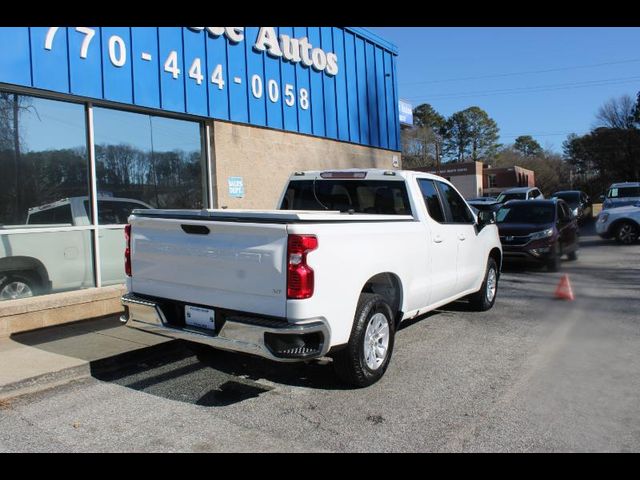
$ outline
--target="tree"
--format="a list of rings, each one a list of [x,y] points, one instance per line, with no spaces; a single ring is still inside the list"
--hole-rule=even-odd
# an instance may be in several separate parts
[[[546,196],[556,191],[571,188],[571,174],[570,165],[561,158],[558,154],[540,149],[539,153],[535,155],[527,155],[516,149],[514,145],[505,147],[498,152],[495,163],[496,167],[508,167],[519,166],[531,170],[535,172],[535,184]]]
[[[637,97],[636,103],[634,108],[633,117],[634,124],[636,128],[640,128],[640,92],[638,92]]]
[[[600,127],[583,136],[571,136],[564,144],[564,153],[568,163],[575,167],[576,171],[584,177],[585,189],[593,195],[600,193],[610,184],[617,181],[640,181],[640,130],[636,129],[607,128]]]
[[[624,129],[629,129],[634,128],[634,122],[636,114],[636,105],[630,95],[624,95],[618,98],[612,98],[600,107],[596,115],[596,126],[600,127]]]
[[[444,117],[440,114],[429,104],[422,104],[413,109],[413,121],[415,126],[420,127],[428,127],[435,131],[440,130],[444,125],[446,121]]]
[[[402,145],[403,165],[405,168],[426,167],[430,167],[438,164],[442,150],[443,136],[443,129],[446,121],[444,117],[440,114],[429,104],[421,104],[413,110],[414,128],[402,131]]]
[[[482,159],[489,162],[496,154],[499,146],[497,142],[499,129],[495,121],[483,110],[476,105],[459,112],[454,113],[447,121],[445,125],[445,133],[444,150],[452,160],[461,162],[469,158],[474,161]]]
[[[539,156],[542,152],[542,148],[538,142],[529,135],[524,135],[516,138],[513,148],[520,153],[525,156]]]

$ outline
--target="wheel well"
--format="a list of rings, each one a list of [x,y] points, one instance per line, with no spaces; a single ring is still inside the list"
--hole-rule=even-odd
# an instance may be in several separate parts
[[[21,256],[13,256],[0,259],[0,278],[10,273],[27,272],[33,275],[38,282],[40,287],[46,288],[49,283],[49,278],[48,273],[44,265],[37,259],[31,257]]]
[[[495,260],[498,267],[498,276],[500,275],[501,269],[501,264],[502,256],[500,251],[498,248],[494,248],[489,252],[489,257],[493,258]]]
[[[634,224],[636,228],[640,229],[640,225],[638,225],[638,223],[632,219],[628,218],[619,218],[614,221],[609,227],[608,233],[611,235],[615,235],[618,227],[623,223],[629,223]]]
[[[401,319],[402,315],[400,308],[402,304],[402,287],[399,279],[395,274],[388,272],[384,272],[376,275],[370,278],[365,284],[360,293],[374,293],[383,296],[388,303],[392,310],[396,315],[396,324]]]

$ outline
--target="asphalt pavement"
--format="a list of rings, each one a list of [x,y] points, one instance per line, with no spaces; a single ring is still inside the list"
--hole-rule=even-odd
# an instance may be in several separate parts
[[[310,451],[359,452],[619,452],[640,451],[640,244],[624,246],[600,239],[587,227],[583,233],[578,261],[562,261],[561,271],[553,274],[537,268],[507,267],[501,276],[497,302],[490,312],[470,312],[463,301],[404,323],[397,334],[391,366],[381,381],[366,389],[346,389],[336,381],[329,361],[294,364],[279,364],[241,354],[224,352],[176,341],[143,345],[147,340],[136,339],[135,355],[123,350],[99,357],[69,351],[73,334],[53,342],[42,336],[15,335],[11,340],[54,355],[75,355],[88,364],[88,374],[60,385],[0,401],[0,451],[41,452],[175,452],[287,452]],[[572,302],[552,298],[562,274],[568,274],[576,299]],[[92,335],[122,337],[116,319],[103,319]]]

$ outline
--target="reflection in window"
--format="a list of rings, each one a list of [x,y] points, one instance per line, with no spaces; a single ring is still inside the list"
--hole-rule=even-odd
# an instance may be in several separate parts
[[[41,212],[37,220],[28,223],[49,224],[69,223],[70,219],[66,213],[44,211],[47,205],[68,198],[88,195],[86,135],[83,105],[44,99],[0,91],[0,228],[9,228],[13,225],[24,225],[28,218],[35,219],[36,212]]]
[[[159,208],[202,208],[204,203],[202,184],[202,159],[199,123],[102,108],[94,108],[94,117],[97,183],[99,196],[111,197],[116,201],[141,201],[148,206]],[[120,222],[130,214],[130,210],[124,215],[114,203],[99,202],[98,209],[99,224]],[[109,207],[111,213],[101,213]],[[132,208],[145,208],[139,205]]]

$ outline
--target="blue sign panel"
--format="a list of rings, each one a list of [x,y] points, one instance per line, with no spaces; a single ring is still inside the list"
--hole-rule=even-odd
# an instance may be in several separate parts
[[[398,101],[396,66],[397,52],[395,47],[361,28],[315,27],[0,27],[0,83],[18,85],[107,101],[291,131],[399,151],[399,120],[394,106]]]
[[[399,123],[407,125],[413,125],[413,110],[411,104],[403,100],[399,100]]]

